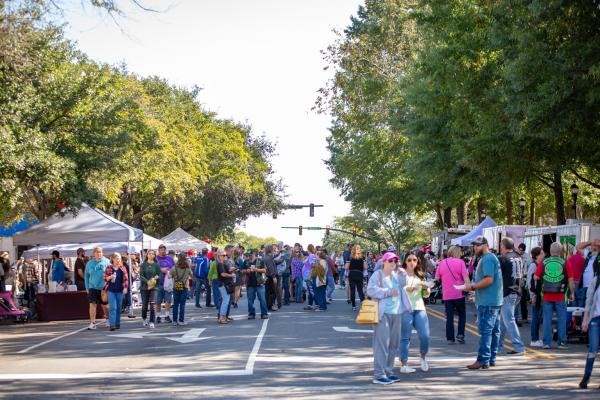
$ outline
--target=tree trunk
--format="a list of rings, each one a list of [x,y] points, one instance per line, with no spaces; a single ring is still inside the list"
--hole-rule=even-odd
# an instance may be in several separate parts
[[[465,223],[465,202],[460,202],[457,208],[456,207],[457,217],[457,224],[460,225],[464,225]]]
[[[512,225],[514,223],[513,218],[513,207],[512,194],[509,190],[506,193],[506,213],[507,223],[508,225]]]
[[[477,201],[477,215],[479,223],[483,221],[482,214],[484,210],[485,206],[485,205],[482,199],[480,197]]]
[[[437,227],[442,230],[444,229],[444,222],[440,206],[438,205],[437,204],[434,208],[434,209],[436,213]]]
[[[132,225],[135,227],[139,229],[144,230],[143,219],[143,214],[142,209],[137,203],[133,202],[132,201],[131,205],[134,217],[133,216]]]
[[[536,197],[532,196],[530,201],[529,220],[529,225],[535,225],[535,198]]]
[[[444,220],[444,224],[447,228],[451,228],[452,226],[452,220],[451,216],[452,212],[452,208],[450,207],[448,207],[444,209],[444,217],[443,215]]]
[[[564,225],[566,222],[564,203],[563,189],[562,182],[562,172],[557,170],[553,171],[553,188],[555,199],[555,210],[557,225]]]

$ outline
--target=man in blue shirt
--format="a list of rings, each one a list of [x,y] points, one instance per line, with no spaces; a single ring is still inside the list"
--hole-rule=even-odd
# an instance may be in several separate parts
[[[208,249],[203,249],[201,254],[196,257],[195,262],[195,266],[194,277],[197,281],[195,289],[195,300],[197,308],[203,308],[200,304],[200,298],[202,289],[206,290],[206,307],[213,307],[210,303],[211,299],[211,286],[208,281],[209,261],[207,257]]]
[[[476,302],[478,317],[478,329],[480,336],[480,341],[477,361],[466,368],[471,369],[487,369],[491,366],[495,366],[499,344],[500,332],[500,310],[503,303],[503,288],[502,275],[498,258],[490,252],[488,242],[486,238],[482,236],[478,236],[472,243],[474,247],[475,254],[480,258],[473,281],[474,282],[465,284],[465,291],[475,290],[476,294]]]
[[[104,280],[104,275],[106,268],[110,265],[110,261],[103,256],[103,249],[97,246],[93,251],[93,258],[88,261],[86,265],[84,274],[85,286],[88,293],[89,310],[90,324],[87,330],[96,330],[96,325],[97,305],[100,304],[107,318],[106,322],[108,326],[108,309],[107,302],[102,300],[102,294],[101,292],[106,283]]]
[[[59,283],[65,281],[65,265],[60,256],[59,252],[55,249],[52,253],[51,272],[51,281]]]

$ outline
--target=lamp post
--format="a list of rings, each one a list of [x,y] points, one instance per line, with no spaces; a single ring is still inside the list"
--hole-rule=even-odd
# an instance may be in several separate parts
[[[575,220],[577,217],[577,200],[579,188],[574,182],[570,187],[573,200],[573,203],[572,207],[573,213]]]
[[[524,215],[526,203],[526,200],[522,198],[520,198],[518,202],[519,202],[520,210],[520,217],[519,215],[520,220],[520,224],[523,225],[524,223]]]

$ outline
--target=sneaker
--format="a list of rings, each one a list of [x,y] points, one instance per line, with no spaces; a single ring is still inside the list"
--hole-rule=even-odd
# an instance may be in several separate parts
[[[429,366],[426,356],[425,358],[421,358],[421,369],[424,373],[425,372],[429,371]]]
[[[261,315],[261,319],[266,320],[264,319],[269,319],[268,315]]]
[[[237,303],[233,303],[233,308],[237,309],[238,308],[238,304]]]
[[[416,372],[416,370],[405,365],[400,368],[400,372],[403,373],[412,373]]]
[[[453,340],[447,340],[447,344],[450,345],[454,345],[455,343],[455,341]]]
[[[215,305],[210,304],[205,306],[208,308],[215,308]]]
[[[176,327],[177,325],[178,327],[178,323],[176,322],[172,322],[172,326]]]
[[[512,350],[505,353],[508,355],[524,355],[525,353],[525,351],[520,351]]]
[[[111,327],[110,322],[108,319],[105,321],[105,327],[109,328]]]
[[[156,323],[159,324],[163,321],[162,320],[160,316],[156,318]]]
[[[559,343],[557,347],[560,350],[564,350],[569,349],[568,345],[565,343]]]
[[[456,340],[461,344],[465,344],[465,340],[464,336],[459,335],[459,336],[456,337]]]
[[[347,300],[347,304],[351,304],[351,300]]]
[[[275,304],[272,308],[272,311],[276,311],[280,308],[279,307],[278,308]]]
[[[374,379],[372,382],[373,384],[388,385],[392,384],[393,383],[389,378],[385,377],[379,377],[381,378]]]
[[[551,349],[551,346],[546,344],[545,344],[541,347],[544,349]]]
[[[332,304],[333,301],[330,297],[327,301],[328,304]]]
[[[147,320],[143,320],[143,327],[148,327],[149,323],[149,321]]]
[[[114,331],[118,328],[114,327],[110,327],[110,329],[109,327],[110,331]]]
[[[356,311],[356,307],[352,307],[352,311]]]
[[[96,324],[92,322],[93,323],[90,323],[87,329],[90,330],[96,330]]]
[[[198,308],[202,308],[203,307],[199,304],[195,304],[197,305],[194,307]]]
[[[395,383],[400,381],[400,378],[394,375],[393,375],[386,377],[391,381],[393,382],[391,383]]]
[[[531,341],[530,343],[530,347],[542,348],[543,346],[543,342],[540,340],[536,340],[538,341]]]
[[[182,326],[186,326],[187,324],[187,322],[183,321],[179,321],[177,324],[177,325]]]
[[[311,306],[306,306],[305,305],[304,310],[309,311],[313,310],[313,307]]]
[[[321,312],[326,310],[323,310],[317,307],[317,309],[316,307],[313,311],[317,312]]]
[[[166,316],[168,317],[165,317],[165,322],[169,323],[173,321],[171,320],[170,316]]]
[[[256,317],[253,315],[249,315],[248,318],[248,320],[254,320]]]
[[[229,322],[233,322],[234,320],[234,319],[230,317],[226,317],[226,320]]]
[[[148,326],[149,326],[150,329],[154,329],[155,327],[154,323],[150,322]]]

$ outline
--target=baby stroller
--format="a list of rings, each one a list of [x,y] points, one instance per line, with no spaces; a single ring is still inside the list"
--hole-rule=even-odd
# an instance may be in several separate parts
[[[438,300],[442,300],[442,291],[441,282],[440,280],[436,280],[434,286],[431,288],[430,295],[427,299],[425,299],[427,303],[432,304],[436,304]]]

